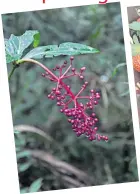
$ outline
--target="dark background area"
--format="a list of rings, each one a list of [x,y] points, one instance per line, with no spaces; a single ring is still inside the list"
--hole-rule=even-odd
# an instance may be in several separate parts
[[[36,191],[43,191],[69,188],[127,182],[138,181],[135,148],[129,91],[125,54],[121,16],[120,3],[109,3],[105,5],[94,5],[38,11],[18,13],[6,14],[2,16],[3,21],[4,37],[8,39],[12,33],[17,36],[21,35],[27,30],[38,30],[41,35],[41,40],[40,45],[59,44],[65,42],[73,42],[85,44],[91,46],[100,50],[100,54],[75,56],[74,65],[78,69],[85,65],[87,69],[85,75],[89,84],[89,89],[95,88],[101,90],[102,97],[99,104],[95,109],[99,119],[99,132],[109,136],[109,142],[89,142],[86,137],[76,137],[75,133],[72,131],[71,126],[64,115],[59,113],[59,109],[54,102],[47,99],[47,95],[54,85],[41,77],[42,70],[34,65],[28,64],[24,65],[17,70],[13,76],[9,84],[14,129],[21,132],[15,134],[15,139],[21,192],[32,192],[31,184],[38,179]],[[52,59],[41,60],[45,65],[52,69],[57,64],[62,64],[64,60],[69,59],[69,57],[57,57]],[[80,86],[80,83],[73,79],[69,81],[75,93]],[[115,67],[119,67],[115,76],[111,76]],[[8,72],[12,69],[8,64]]]

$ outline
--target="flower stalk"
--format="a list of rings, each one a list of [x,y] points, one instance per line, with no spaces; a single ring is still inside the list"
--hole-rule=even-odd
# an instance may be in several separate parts
[[[95,113],[93,112],[94,108],[98,103],[101,97],[100,93],[95,90],[90,90],[90,95],[88,96],[83,96],[81,95],[87,87],[88,83],[86,80],[77,94],[75,94],[71,91],[71,87],[64,82],[64,80],[72,77],[77,76],[80,80],[84,80],[84,76],[83,74],[87,68],[83,67],[82,67],[79,72],[73,67],[73,63],[74,57],[70,57],[70,64],[67,68],[67,61],[64,62],[61,66],[57,65],[56,66],[56,67],[51,70],[47,67],[41,63],[33,59],[24,59],[24,58],[16,62],[16,64],[13,69],[9,76],[9,80],[10,79],[15,70],[17,65],[21,65],[22,63],[27,62],[35,64],[42,68],[42,69],[46,72],[42,73],[42,77],[46,78],[52,82],[56,83],[56,87],[52,89],[50,94],[48,94],[48,99],[53,100],[55,100],[58,107],[60,107],[60,112],[64,114],[68,117],[68,121],[71,125],[73,130],[76,134],[78,137],[84,134],[90,141],[96,140],[100,141],[101,140],[108,141],[108,137],[97,133],[98,129],[97,125],[98,121],[98,119]],[[87,114],[88,110],[92,111],[91,115]],[[58,70],[59,74],[57,77],[55,74],[56,70],[57,72]],[[87,103],[81,102],[79,102],[79,100],[85,100],[86,102]]]

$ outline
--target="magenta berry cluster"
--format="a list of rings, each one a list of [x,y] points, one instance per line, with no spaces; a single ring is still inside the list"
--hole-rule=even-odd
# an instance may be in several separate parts
[[[82,81],[84,82],[79,92],[76,94],[73,93],[70,86],[63,81],[74,76],[78,76],[80,80],[84,80],[84,73],[86,69],[86,67],[84,67],[80,68],[80,72],[73,67],[73,63],[74,57],[70,57],[70,62],[69,67],[66,60],[60,67],[60,65],[56,65],[56,67],[52,69],[52,71],[48,69],[45,73],[42,73],[42,76],[50,80],[51,81],[56,83],[56,87],[52,88],[52,90],[50,94],[48,94],[48,98],[52,100],[55,100],[58,107],[60,107],[60,112],[64,114],[68,117],[68,121],[71,125],[73,130],[79,138],[83,133],[87,136],[90,141],[95,140],[103,140],[108,141],[108,137],[97,133],[98,129],[97,125],[98,121],[98,119],[96,115],[93,111],[95,106],[99,104],[98,103],[101,97],[100,93],[97,91],[92,89],[90,92],[89,96],[82,96],[81,93],[87,88],[88,82],[86,81]],[[89,116],[88,110],[90,110],[91,114]]]

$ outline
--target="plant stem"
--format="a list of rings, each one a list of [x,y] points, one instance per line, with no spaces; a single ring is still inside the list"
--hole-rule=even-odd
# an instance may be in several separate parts
[[[17,61],[16,64],[19,65],[25,62],[29,62],[37,65],[44,69],[47,73],[48,72],[49,75],[53,77],[52,78],[61,84],[67,92],[68,93],[70,94],[72,100],[70,101],[74,101],[74,103],[77,107],[81,107],[80,106],[77,100],[77,99],[79,95],[83,90],[83,87],[80,91],[76,96],[76,99],[75,96],[68,86],[62,81],[63,77],[69,70],[71,66],[71,64],[66,71],[60,78],[55,75],[50,69],[49,71],[49,68],[44,65],[38,61],[37,61],[33,59],[23,59],[25,58],[22,59]],[[12,70],[9,76],[9,80],[10,78],[17,67],[16,65],[15,65]],[[85,117],[88,117],[86,116],[88,115],[84,114]]]
[[[16,62],[18,63],[15,64],[19,64],[18,65],[25,62],[30,62],[39,66],[42,68],[52,76],[52,78],[53,78],[63,85],[63,86],[65,89],[71,96],[74,101],[75,97],[75,96],[72,92],[67,86],[63,81],[62,83],[62,79],[59,79],[56,75],[52,73],[52,71],[47,68],[49,67],[47,67],[41,63],[33,59],[23,59],[25,58],[22,59]]]
[[[15,66],[17,65],[14,65],[8,77],[8,80],[10,80],[12,75],[13,75],[14,72],[17,67]]]
[[[90,97],[88,96],[77,96],[77,99],[90,99]]]
[[[58,79],[58,77],[53,74],[46,66],[39,62],[33,59],[22,59],[18,61],[17,60],[17,64],[23,63],[26,62],[30,62],[35,64],[41,67],[42,68],[52,76],[52,78],[56,79],[57,81]]]
[[[35,64],[39,66],[51,75],[52,77],[53,78],[57,81],[62,85],[63,85],[64,89],[71,95],[71,97],[75,102],[78,107],[79,105],[77,101],[76,99],[75,101],[75,95],[73,93],[62,80],[63,79],[59,79],[52,71],[47,68],[49,67],[47,67],[38,61],[37,61],[33,59],[22,59],[18,61],[17,61],[16,65],[17,63],[18,65],[25,62],[29,62]],[[70,66],[68,69],[69,71]],[[64,75],[66,73],[65,71]],[[62,76],[61,78],[63,78]]]

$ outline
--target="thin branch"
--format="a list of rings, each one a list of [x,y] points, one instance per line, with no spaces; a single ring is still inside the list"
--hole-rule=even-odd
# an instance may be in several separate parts
[[[14,65],[8,77],[8,80],[10,80],[13,74],[17,67],[18,66]]]

